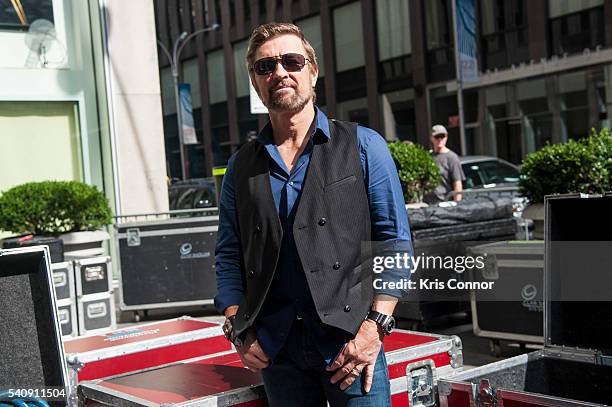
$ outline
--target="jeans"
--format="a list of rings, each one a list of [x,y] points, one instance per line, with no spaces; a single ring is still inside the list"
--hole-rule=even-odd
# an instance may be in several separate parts
[[[354,407],[378,407],[391,406],[390,389],[386,359],[382,346],[377,358],[372,386],[369,393],[365,393],[363,389],[364,374],[359,377],[343,392],[339,387],[341,381],[334,384],[330,383],[330,379],[334,373],[325,371],[326,363],[305,328],[302,321],[296,320],[293,324],[285,344],[274,361],[269,367],[262,370],[264,385],[270,407],[284,406],[326,406],[328,402],[331,407],[341,406]]]

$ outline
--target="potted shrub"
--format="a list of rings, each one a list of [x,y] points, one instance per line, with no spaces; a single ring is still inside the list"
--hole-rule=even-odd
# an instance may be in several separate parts
[[[553,194],[574,193],[601,193],[612,189],[610,178],[612,174],[612,135],[607,128],[598,133],[594,132],[591,136],[580,140],[571,140],[562,144],[547,145],[542,149],[527,155],[522,164],[519,185],[521,194],[529,199],[529,204],[523,213],[523,217],[534,220],[534,237],[543,239],[544,215],[544,196]]]
[[[27,183],[13,187],[0,195],[0,230],[11,232],[15,234],[29,234],[60,237],[64,243],[64,252],[67,257],[90,257],[103,253],[102,243],[110,238],[104,227],[112,222],[112,213],[107,200],[105,196],[93,186],[74,181],[45,181]]]
[[[392,142],[388,144],[391,155],[395,163],[397,168],[405,199],[408,204],[422,204],[423,198],[426,194],[431,193],[440,182],[441,178],[440,172],[433,159],[431,153],[421,146],[412,143],[402,142]]]

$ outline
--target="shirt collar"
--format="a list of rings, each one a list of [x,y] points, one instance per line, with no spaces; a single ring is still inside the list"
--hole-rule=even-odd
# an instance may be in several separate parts
[[[315,105],[315,120],[316,126],[314,130],[314,134],[313,139],[315,143],[329,140],[331,136],[328,119],[326,115],[317,107]],[[258,141],[264,145],[273,144],[272,129],[271,122],[269,121],[260,132],[257,137]],[[320,138],[322,135],[323,139]]]

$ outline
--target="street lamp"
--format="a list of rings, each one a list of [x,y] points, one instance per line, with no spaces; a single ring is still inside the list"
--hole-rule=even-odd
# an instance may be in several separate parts
[[[173,78],[178,128],[178,132],[180,148],[180,155],[182,175],[183,180],[187,179],[187,172],[185,156],[185,148],[184,144],[181,111],[178,87],[179,81],[179,75],[180,55],[185,45],[197,35],[210,31],[216,31],[220,29],[220,24],[215,23],[210,26],[196,31],[190,34],[183,31],[174,43],[172,53],[167,48],[160,40],[156,41],[170,62],[171,72]]]

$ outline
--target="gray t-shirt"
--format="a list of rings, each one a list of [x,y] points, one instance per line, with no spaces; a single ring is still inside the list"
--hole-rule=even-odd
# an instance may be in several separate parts
[[[453,190],[453,183],[458,180],[465,181],[466,178],[461,166],[460,160],[457,154],[450,150],[449,149],[446,153],[440,153],[432,152],[434,160],[440,171],[442,177],[442,181],[435,189],[431,195],[427,197],[426,202],[432,203],[438,201],[445,201],[448,193]]]

